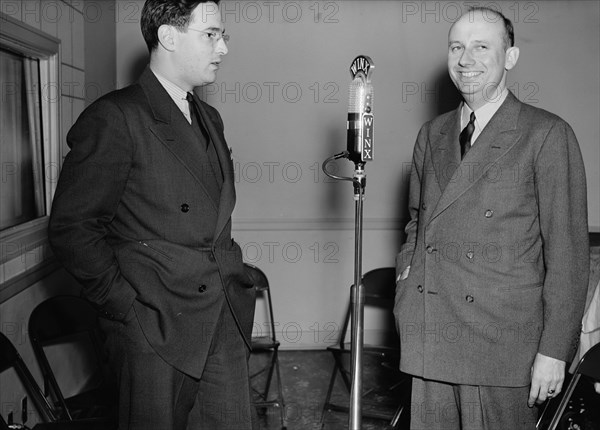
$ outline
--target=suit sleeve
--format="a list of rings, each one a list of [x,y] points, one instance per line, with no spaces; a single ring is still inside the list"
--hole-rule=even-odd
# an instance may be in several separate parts
[[[583,161],[576,138],[570,126],[562,120],[558,120],[550,130],[537,156],[535,168],[535,182],[538,204],[540,226],[543,244],[543,257],[546,270],[543,289],[544,323],[538,352],[565,361],[570,361],[576,349],[587,288],[589,269],[589,258],[586,180]]]
[[[396,258],[396,269],[397,275],[401,274],[410,264],[415,251],[417,231],[419,219],[423,168],[425,148],[427,139],[426,124],[421,129],[417,138],[413,152],[409,186],[408,208],[410,219],[405,228],[406,240]]]
[[[134,144],[129,134],[124,114],[114,103],[106,99],[101,99],[84,111],[67,135],[67,142],[71,149],[64,162],[53,203],[49,225],[49,240],[54,253],[63,265],[82,285],[84,296],[98,307],[105,317],[122,320],[130,308],[136,296],[136,292],[121,273],[113,250],[107,241],[107,227],[114,217],[126,185],[132,162]]]

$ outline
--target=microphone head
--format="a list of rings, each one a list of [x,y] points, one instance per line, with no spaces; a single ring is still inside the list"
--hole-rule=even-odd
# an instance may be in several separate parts
[[[372,113],[373,109],[373,84],[365,81],[357,76],[350,84],[348,91],[348,113],[355,113],[359,114],[364,113]]]
[[[371,80],[374,69],[374,63],[370,57],[363,55],[359,55],[352,62],[349,70],[352,78],[349,89],[349,113],[357,113],[359,114],[366,113],[370,114],[372,110],[373,96],[373,88]]]
[[[350,67],[350,72],[352,79],[349,89],[349,103],[347,129],[347,146],[348,158],[357,164],[364,164],[364,162],[373,160],[373,87],[371,83],[371,77],[374,67],[372,60],[366,56],[359,56],[355,58]]]
[[[365,82],[362,78],[357,76],[349,85],[349,98],[348,113],[355,113],[359,114],[364,113],[372,113],[373,105],[373,85],[369,82]]]

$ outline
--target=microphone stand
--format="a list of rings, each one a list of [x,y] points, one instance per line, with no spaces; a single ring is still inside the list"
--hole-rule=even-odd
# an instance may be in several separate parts
[[[355,170],[353,178],[355,206],[355,245],[354,282],[351,295],[352,305],[351,330],[352,377],[350,403],[349,430],[360,430],[362,419],[362,383],[364,331],[364,290],[362,282],[362,254],[363,208],[364,192],[366,184],[366,176],[364,172],[364,163],[355,163]]]
[[[351,339],[352,377],[349,413],[349,430],[361,430],[362,412],[362,383],[364,331],[364,288],[362,282],[362,257],[363,205],[366,176],[364,170],[365,161],[373,159],[373,116],[372,111],[373,93],[371,78],[374,66],[373,62],[369,56],[360,55],[354,59],[350,67],[351,78],[347,129],[348,143],[348,150],[333,156],[324,161],[322,168],[325,174],[333,179],[353,181],[354,190],[355,210],[355,245],[354,282],[351,288]],[[352,178],[333,175],[327,171],[327,166],[331,161],[344,157],[354,162],[355,170]]]
[[[351,348],[352,376],[349,413],[349,430],[360,430],[362,425],[362,384],[364,329],[364,290],[362,282],[362,242],[363,220],[363,203],[366,184],[366,176],[364,170],[364,162],[355,162],[355,170],[352,178],[336,176],[327,171],[327,165],[333,160],[344,157],[348,159],[348,150],[326,159],[322,166],[324,173],[332,179],[353,181],[354,190],[355,210],[355,248],[354,271],[354,282],[351,288]]]

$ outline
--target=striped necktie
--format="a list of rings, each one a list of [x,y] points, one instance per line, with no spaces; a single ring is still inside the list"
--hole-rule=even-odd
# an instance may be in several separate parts
[[[461,149],[461,160],[469,150],[471,146],[471,140],[473,133],[475,129],[475,125],[474,123],[476,118],[474,112],[471,112],[470,117],[470,121],[465,127],[460,134],[459,138]]]

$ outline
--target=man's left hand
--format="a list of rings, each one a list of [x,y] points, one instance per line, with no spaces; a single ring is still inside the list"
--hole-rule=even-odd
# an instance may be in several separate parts
[[[532,368],[532,380],[528,402],[528,406],[532,408],[534,404],[541,404],[547,399],[555,396],[561,392],[565,374],[566,362],[537,353]]]

